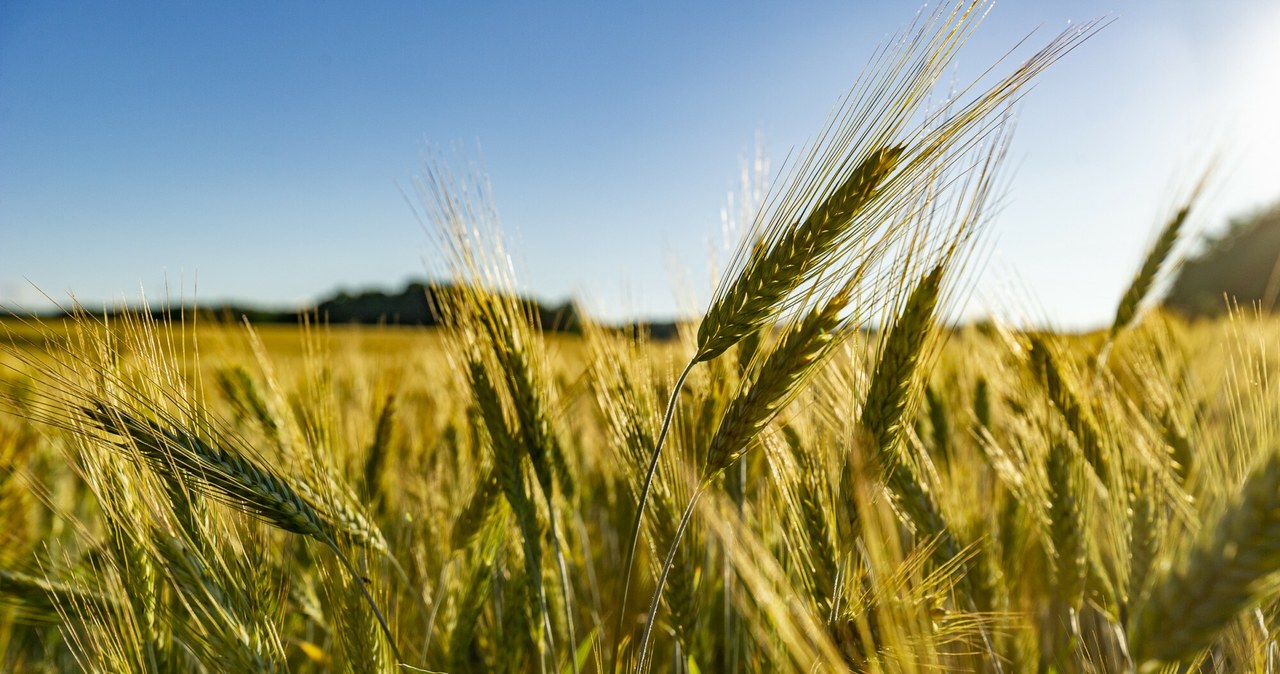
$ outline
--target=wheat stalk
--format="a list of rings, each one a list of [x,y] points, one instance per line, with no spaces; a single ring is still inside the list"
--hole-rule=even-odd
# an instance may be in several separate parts
[[[637,662],[643,667],[647,661],[653,625],[666,582],[679,547],[698,501],[714,478],[743,456],[754,438],[799,391],[847,329],[845,310],[848,306],[858,277],[854,277],[822,305],[804,316],[788,329],[762,360],[755,377],[743,386],[728,407],[709,445],[698,485],[693,492],[672,538],[669,550],[658,578],[642,638]]]

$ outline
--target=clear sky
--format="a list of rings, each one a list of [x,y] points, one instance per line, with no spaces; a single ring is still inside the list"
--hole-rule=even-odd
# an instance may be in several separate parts
[[[109,3],[7,0],[0,4],[0,302],[40,306],[31,284],[60,299],[72,291],[85,302],[164,293],[195,292],[203,303],[236,298],[275,307],[304,303],[336,289],[393,288],[423,274],[428,242],[405,199],[429,142],[480,146],[523,283],[533,294],[552,300],[578,294],[606,318],[680,313],[684,286],[704,300],[709,294],[708,252],[719,233],[722,208],[760,131],[774,164],[813,136],[877,44],[909,22],[919,6],[912,2],[544,2],[540,3],[330,2]],[[990,233],[986,269],[974,292],[974,305],[1033,307],[1030,317],[1065,328],[1105,323],[1172,202],[1216,152],[1223,169],[1196,224],[1213,230],[1234,214],[1280,199],[1280,3],[1270,0],[1008,0],[999,3],[958,58],[958,82],[984,68],[1033,30],[1031,45],[1042,44],[1071,22],[1112,15],[1115,22],[1051,69],[1020,106],[1007,197]]]

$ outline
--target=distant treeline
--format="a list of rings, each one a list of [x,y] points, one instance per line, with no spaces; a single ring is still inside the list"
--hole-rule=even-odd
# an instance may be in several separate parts
[[[430,327],[439,323],[435,309],[449,293],[457,292],[456,287],[448,284],[435,285],[416,281],[408,284],[396,294],[373,289],[355,293],[341,290],[310,307],[288,310],[273,310],[233,303],[199,306],[152,306],[141,310],[156,319],[175,321],[196,315],[202,320],[237,322],[244,320],[254,324],[299,324],[306,321],[333,324],[416,326]],[[529,298],[519,298],[529,316],[536,316],[545,330],[551,332],[580,333],[582,328],[580,316],[572,301],[550,306]],[[676,336],[675,322],[644,322],[613,326],[620,330],[637,334],[646,334],[653,339],[668,339]],[[113,316],[124,309],[85,309],[95,315]],[[69,312],[58,311],[41,314],[47,318],[65,317]],[[135,307],[127,310],[135,312],[140,311]]]
[[[1165,301],[1167,307],[1190,317],[1218,315],[1226,311],[1230,303],[1246,309],[1255,307],[1267,312],[1275,312],[1280,294],[1280,202],[1269,207],[1231,221],[1223,233],[1205,239],[1201,250],[1184,264],[1172,285]]]
[[[432,285],[420,282],[411,282],[400,292],[392,294],[377,290],[368,290],[354,294],[342,291],[318,303],[309,313],[332,324],[395,325],[432,326],[439,320],[435,310],[448,295],[457,291],[453,285]],[[546,330],[576,332],[581,328],[577,311],[571,302],[551,307],[529,298],[520,298],[520,302],[528,315],[537,317]]]
[[[1185,262],[1174,277],[1164,301],[1166,308],[1190,318],[1219,315],[1228,309],[1229,303],[1274,312],[1280,299],[1280,202],[1230,222],[1224,233],[1203,239],[1200,250]],[[434,326],[438,318],[432,309],[446,293],[457,292],[456,286],[414,281],[395,294],[372,289],[356,293],[340,291],[305,309],[269,310],[248,305],[230,303],[198,307],[156,306],[146,309],[155,319],[176,320],[197,310],[201,319],[236,322],[246,320],[255,324],[296,324],[310,320],[337,325],[346,324],[409,326]],[[529,298],[520,298],[522,305],[549,332],[580,333],[581,317],[571,301],[552,306]],[[672,339],[676,334],[675,322],[643,322],[614,326],[617,330],[658,339]],[[89,312],[108,316],[121,311],[98,309]],[[63,312],[41,314],[47,318],[61,317]]]

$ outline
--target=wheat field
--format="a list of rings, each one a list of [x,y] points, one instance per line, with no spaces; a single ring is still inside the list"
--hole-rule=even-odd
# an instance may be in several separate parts
[[[1099,28],[1079,26],[995,80],[976,82],[940,107],[931,97],[986,5],[961,1],[926,14],[878,53],[811,147],[797,155],[762,204],[704,309],[668,343],[586,321],[580,335],[545,332],[522,303],[486,180],[433,159],[419,184],[420,216],[454,286],[437,296],[441,328],[268,327],[80,311],[68,321],[4,320],[0,377],[0,670],[18,672],[1032,672],[1276,672],[1276,570],[1280,563],[1280,397],[1273,393],[1280,323],[1240,308],[1224,320],[1190,323],[1155,306],[1183,225],[1200,200],[1199,186],[1175,204],[1105,330],[1080,335],[1029,329],[998,319],[963,325],[952,320],[1001,187],[1010,107],[1047,68]]]

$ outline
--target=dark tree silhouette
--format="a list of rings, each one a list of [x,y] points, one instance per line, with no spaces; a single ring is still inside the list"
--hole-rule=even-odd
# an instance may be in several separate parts
[[[1176,277],[1164,302],[1167,307],[1188,316],[1213,316],[1223,313],[1228,308],[1228,298],[1243,307],[1258,305],[1265,311],[1274,311],[1280,298],[1280,201],[1270,207],[1233,220],[1223,234],[1206,239],[1203,252],[1186,261]]]
[[[411,282],[397,294],[374,290],[353,294],[342,291],[318,303],[312,311],[323,320],[333,324],[357,323],[362,324],[418,325],[426,326],[435,325],[438,320],[431,307],[439,305],[439,297],[456,291],[454,286],[448,284],[432,285],[421,282]],[[527,314],[538,319],[545,330],[556,332],[578,332],[581,328],[575,305],[570,302],[549,306],[528,298],[519,298]]]

